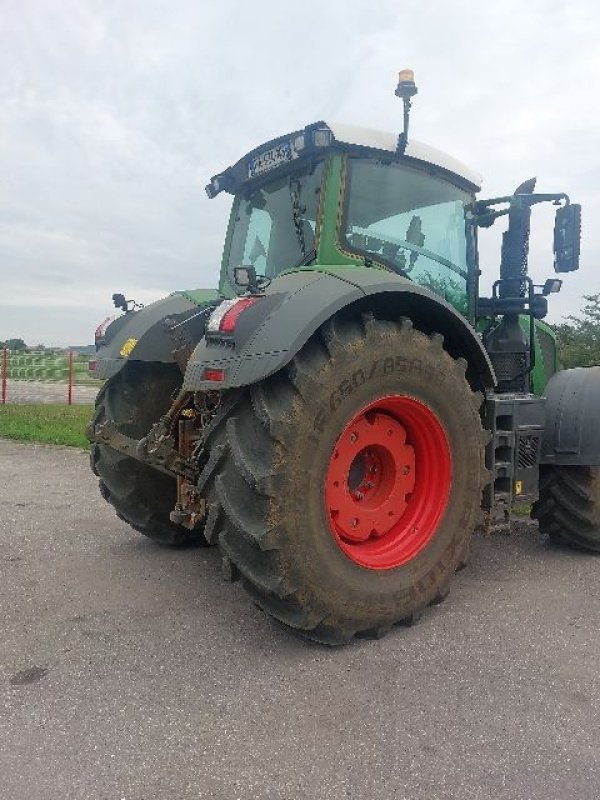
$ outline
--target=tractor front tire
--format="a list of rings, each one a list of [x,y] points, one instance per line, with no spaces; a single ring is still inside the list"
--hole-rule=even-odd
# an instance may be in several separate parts
[[[485,438],[478,411],[483,397],[472,390],[465,377],[466,361],[453,359],[444,348],[442,335],[428,336],[414,329],[410,320],[386,321],[367,315],[360,318],[335,317],[312,338],[286,369],[251,388],[209,438],[210,456],[198,482],[209,506],[205,532],[209,541],[219,541],[227,577],[239,577],[254,602],[272,616],[311,639],[328,644],[343,644],[355,636],[380,636],[397,623],[412,624],[424,608],[445,598],[453,573],[463,562],[480,510],[481,494],[487,474],[484,465]]]
[[[176,503],[176,480],[103,444],[93,443],[90,454],[92,471],[99,477],[100,493],[113,506],[118,517],[139,532],[162,545],[181,546],[206,542],[201,532],[187,530],[171,522],[168,516]],[[147,434],[151,427],[169,408],[173,394],[179,388],[182,378],[179,368],[175,365],[146,362],[130,362],[106,382],[98,394],[93,424],[99,424],[112,418],[121,433],[138,439]]]
[[[565,544],[578,549],[600,552],[600,467],[582,466],[551,466],[547,465],[540,468],[540,495],[532,510],[532,517],[538,520],[540,531],[559,544]]]

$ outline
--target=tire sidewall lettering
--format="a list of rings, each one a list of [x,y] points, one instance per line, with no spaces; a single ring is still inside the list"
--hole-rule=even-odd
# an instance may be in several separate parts
[[[367,370],[361,369],[355,370],[347,377],[343,379],[331,393],[327,405],[321,405],[314,418],[313,428],[316,433],[322,433],[331,413],[335,412],[344,400],[352,395],[357,389],[375,378],[392,375],[420,374],[427,379],[442,384],[445,380],[445,375],[443,371],[434,368],[428,364],[424,364],[421,358],[408,358],[402,355],[386,356],[383,360],[375,359]]]

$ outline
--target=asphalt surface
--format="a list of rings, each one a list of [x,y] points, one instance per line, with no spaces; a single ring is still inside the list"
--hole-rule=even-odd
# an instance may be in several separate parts
[[[99,495],[85,455],[78,451],[0,441],[0,798],[8,800],[174,800],[228,798],[411,800],[516,798],[596,800],[600,795],[600,733],[598,664],[600,660],[600,559],[556,548],[541,539],[534,525],[522,525],[512,536],[476,537],[472,565],[456,576],[449,598],[410,629],[397,629],[381,641],[361,641],[342,649],[330,649],[300,641],[252,606],[238,586],[222,582],[216,550],[169,551],[144,540],[119,521]]]
[[[23,403],[27,404],[36,403],[67,403],[68,397],[68,383],[20,380],[7,380],[6,403]],[[93,404],[98,391],[98,386],[91,386],[75,384],[72,388],[72,404]]]

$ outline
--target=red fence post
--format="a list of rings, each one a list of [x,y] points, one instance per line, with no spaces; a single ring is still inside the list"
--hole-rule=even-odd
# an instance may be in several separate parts
[[[6,403],[7,382],[8,364],[8,347],[4,346],[3,348],[2,371],[2,404]]]
[[[72,400],[73,378],[73,351],[71,350],[69,351],[68,374],[68,405],[72,405]]]

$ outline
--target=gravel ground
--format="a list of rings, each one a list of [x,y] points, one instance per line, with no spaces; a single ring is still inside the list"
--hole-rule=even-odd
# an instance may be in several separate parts
[[[385,800],[489,799],[594,800],[600,796],[600,735],[598,663],[600,659],[600,561],[595,557],[555,548],[540,538],[534,525],[520,524],[512,536],[476,537],[472,565],[456,577],[450,597],[412,629],[398,629],[382,640],[332,650],[300,641],[252,607],[239,587],[222,582],[215,550],[171,551],[154,546],[122,524],[100,498],[84,454],[72,450],[0,441],[0,616],[0,798],[14,800],[186,800],[190,798]]]

